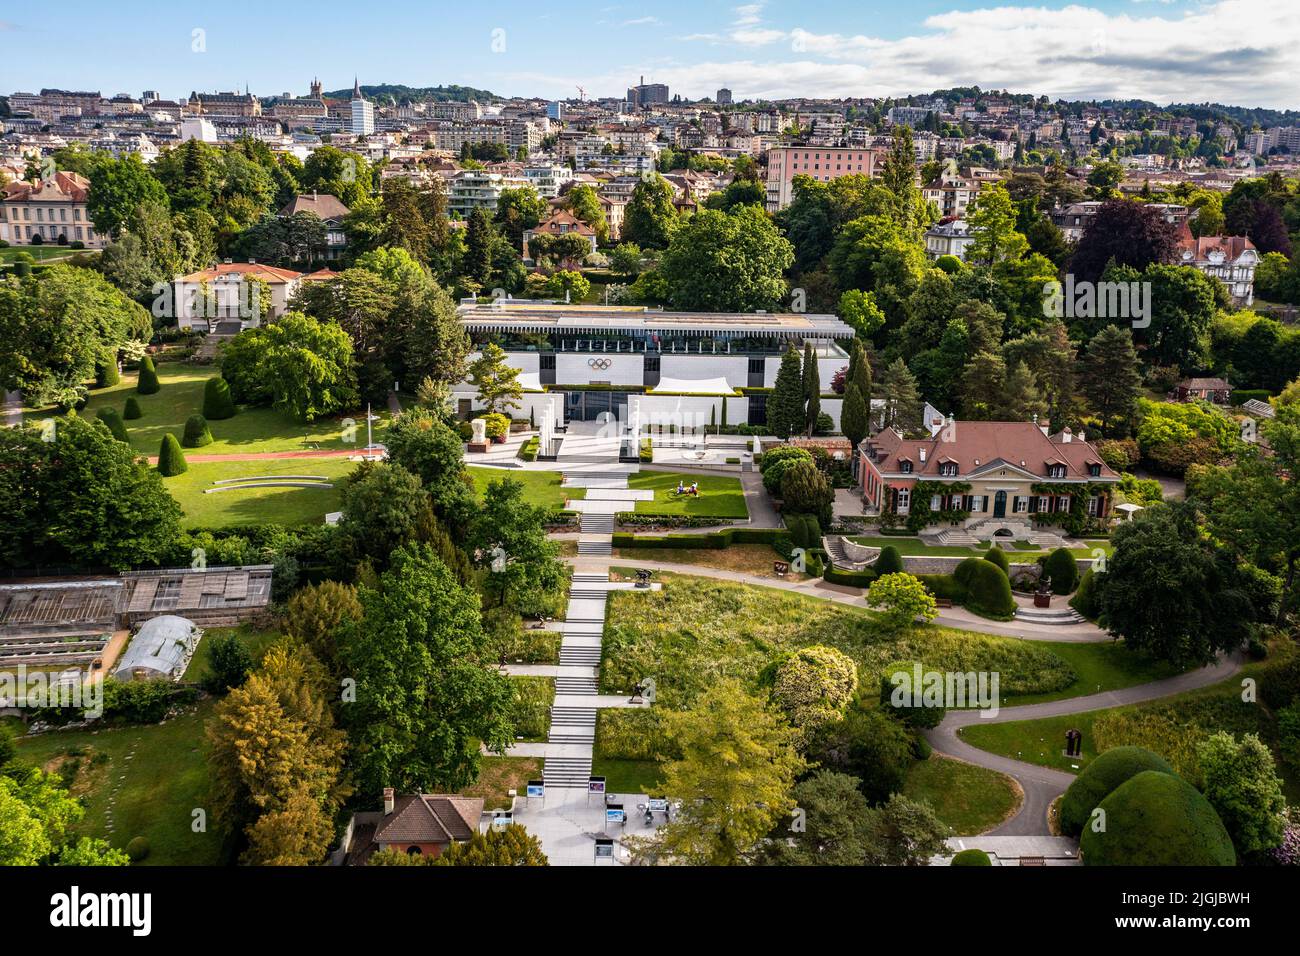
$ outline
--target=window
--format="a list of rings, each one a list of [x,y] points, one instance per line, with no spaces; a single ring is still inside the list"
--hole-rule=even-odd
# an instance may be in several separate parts
[[[1095,517],[1099,514],[1100,502],[1099,496],[1092,496],[1088,498],[1087,505],[1087,512],[1090,516]]]
[[[1028,509],[1028,498],[1021,496],[1015,496],[1013,500],[1013,513],[1027,513]]]
[[[1089,475],[1092,477],[1099,477],[1101,464],[1093,463],[1089,465]]]
[[[1047,513],[1051,511],[1050,500],[1048,496],[1040,496],[1038,500],[1038,511],[1041,513]]]
[[[902,514],[907,514],[910,506],[910,489],[902,488],[896,491],[897,499],[897,513]]]
[[[549,355],[541,355],[539,358],[539,368],[542,370],[555,370],[556,366],[556,357],[553,354]],[[77,232],[80,233],[80,228]]]
[[[932,495],[930,503],[930,511],[935,512],[942,510],[942,499],[940,495]]]
[[[983,513],[986,509],[986,497],[981,495],[971,496],[971,503],[970,510],[975,513]]]
[[[912,473],[912,462],[904,460],[900,462],[900,472],[906,474]]]
[[[956,476],[958,473],[958,467],[956,463],[949,462],[940,464],[940,476]]]

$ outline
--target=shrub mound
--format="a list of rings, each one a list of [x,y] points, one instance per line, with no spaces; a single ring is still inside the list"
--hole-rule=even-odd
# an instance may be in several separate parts
[[[117,440],[125,443],[129,441],[127,430],[119,413],[111,407],[102,407],[96,413],[97,419],[104,424]]]
[[[204,389],[203,416],[209,420],[223,420],[233,417],[237,411],[230,388],[229,384],[224,378],[217,376],[207,380]]]
[[[135,396],[128,396],[125,401],[122,416],[125,420],[133,420],[142,418],[143,414],[138,401]]]
[[[1099,616],[1101,609],[1099,583],[1097,573],[1093,568],[1089,568],[1082,576],[1075,594],[1068,603],[1071,607],[1086,618],[1095,621]]]
[[[987,560],[972,558],[962,562],[954,575],[967,592],[965,607],[977,614],[987,617],[1005,619],[1014,615],[1016,608],[1007,574],[995,564]]]
[[[183,446],[189,448],[196,448],[205,446],[213,442],[213,438],[204,415],[195,414],[190,416],[185,423],[182,441]]]
[[[937,726],[942,720],[946,712],[941,696],[938,702],[925,700],[927,673],[939,672],[939,668],[920,666],[921,685],[916,687],[917,660],[900,660],[888,665],[881,670],[880,687],[880,698],[883,709],[895,715],[911,726],[927,729]],[[908,676],[895,684],[894,676],[901,673]]]
[[[984,555],[984,560],[988,561],[996,565],[1004,571],[1009,577],[1010,569],[1010,563],[1008,558],[1003,550],[995,545],[992,545]]]
[[[169,433],[161,439],[157,468],[160,474],[166,477],[172,477],[186,472],[188,467],[180,445],[175,436]]]
[[[1122,784],[1098,805],[1105,813],[1106,828],[1099,833],[1086,826],[1080,837],[1081,855],[1086,866],[1235,866],[1236,855],[1232,842],[1218,815],[1202,794],[1180,777],[1164,772],[1149,770],[1138,774]]]
[[[1059,810],[1061,831],[1067,836],[1077,836],[1087,823],[1094,809],[1115,789],[1140,772],[1155,771],[1173,774],[1174,770],[1162,757],[1147,749],[1135,746],[1121,746],[1105,750],[1086,766],[1062,796]]]
[[[96,367],[96,387],[101,388],[114,386],[120,383],[120,376],[116,361],[112,361]]]
[[[1044,572],[1050,579],[1052,592],[1059,595],[1069,594],[1074,591],[1078,582],[1078,568],[1074,557],[1066,548],[1058,548],[1049,555],[1044,564]]]
[[[891,545],[887,545],[882,548],[876,562],[871,566],[878,577],[886,574],[903,572],[904,568],[902,557],[897,548]]]
[[[971,848],[963,850],[954,856],[949,865],[953,866],[993,866],[986,851]]]
[[[156,394],[161,389],[154,363],[150,356],[146,355],[140,359],[136,393],[143,395]]]
[[[151,851],[151,846],[147,838],[143,837],[136,837],[129,841],[125,848],[125,852],[130,860],[135,863],[141,862],[147,858]]]

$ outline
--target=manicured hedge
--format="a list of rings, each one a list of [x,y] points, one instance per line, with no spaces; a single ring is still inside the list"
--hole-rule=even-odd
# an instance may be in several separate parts
[[[1085,826],[1080,835],[1081,855],[1086,866],[1235,866],[1236,855],[1232,842],[1218,814],[1202,794],[1180,777],[1159,771],[1144,771],[1126,781],[1101,801],[1099,806],[1105,813],[1106,827],[1099,831]]]
[[[1061,799],[1059,810],[1061,831],[1068,836],[1078,836],[1087,824],[1093,812],[1110,793],[1136,775],[1146,771],[1153,771],[1174,774],[1173,768],[1159,755],[1142,747],[1122,746],[1105,750],[1089,763],[1070,785]]]
[[[137,393],[143,395],[150,395],[156,393],[161,389],[153,360],[150,356],[146,355],[140,359],[137,385]]]
[[[846,586],[867,588],[878,576],[873,569],[867,569],[860,571],[854,571],[835,568],[828,563],[824,573],[824,578],[827,582]]]
[[[186,472],[188,467],[179,442],[173,434],[169,433],[164,435],[161,441],[157,467],[158,471],[164,476],[169,477],[178,475]]]
[[[206,419],[201,415],[196,414],[189,416],[185,423],[182,441],[183,446],[189,448],[196,448],[205,446],[213,442],[213,437],[208,427]]]
[[[953,574],[968,591],[965,608],[983,616],[1000,619],[1007,619],[1014,615],[1016,608],[1008,577],[997,564],[981,559],[970,559],[964,580],[958,574],[968,562],[963,562]]]
[[[1264,389],[1233,389],[1230,394],[1230,402],[1234,405],[1239,406],[1250,400],[1255,400],[1263,402],[1267,402],[1270,396],[1269,390]]]
[[[115,386],[120,383],[120,375],[115,360],[97,367],[96,374],[96,386],[100,388]]]
[[[978,849],[970,848],[961,851],[955,855],[951,861],[950,866],[993,866],[986,852]]]
[[[217,376],[208,379],[205,384],[203,407],[203,416],[209,420],[222,420],[230,418],[236,414],[237,410],[228,382],[224,378]]]
[[[887,545],[882,548],[876,561],[872,566],[878,577],[891,573],[898,573],[905,570],[901,555],[897,548],[891,545]]]
[[[1004,551],[995,545],[992,545],[984,555],[984,559],[998,566],[1009,576],[1010,570],[1010,563]]]
[[[1099,579],[1093,568],[1089,568],[1082,576],[1075,594],[1068,603],[1071,607],[1086,618],[1095,621],[1101,612]]]
[[[135,396],[128,396],[125,401],[122,416],[124,420],[133,420],[142,418],[143,414],[139,402]]]
[[[1078,584],[1078,568],[1074,557],[1066,548],[1058,548],[1049,555],[1044,564],[1044,572],[1050,579],[1052,592],[1059,595],[1071,594]]]
[[[734,544],[763,544],[776,545],[780,540],[790,541],[789,533],[781,529],[738,527],[717,532],[660,536],[640,535],[619,532],[613,535],[613,548],[672,548],[695,549],[724,549]]]
[[[956,604],[964,604],[968,596],[966,588],[956,580],[952,574],[922,574],[916,576],[936,598],[949,600]]]
[[[104,424],[117,440],[125,443],[129,442],[127,430],[120,415],[113,407],[102,407],[97,411],[96,418]]]

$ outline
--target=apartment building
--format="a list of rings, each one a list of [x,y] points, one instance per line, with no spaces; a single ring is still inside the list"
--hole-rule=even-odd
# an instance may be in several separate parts
[[[0,223],[4,228],[6,240],[15,245],[83,243],[87,249],[102,249],[107,239],[96,232],[88,214],[87,199],[90,185],[87,179],[75,173],[59,171],[47,179],[38,179],[35,183],[23,181],[9,183],[3,187],[3,197],[0,201]]]
[[[795,176],[804,175],[823,182],[851,174],[874,175],[878,164],[882,162],[885,154],[883,150],[869,147],[816,147],[808,145],[774,147],[768,151],[768,165],[766,207],[768,211],[775,212],[788,206],[793,198],[793,181]]]
[[[522,176],[511,176],[479,170],[463,170],[454,174],[447,183],[448,211],[467,219],[476,208],[483,208],[490,213],[495,213],[498,200],[503,189],[527,186],[530,182]]]

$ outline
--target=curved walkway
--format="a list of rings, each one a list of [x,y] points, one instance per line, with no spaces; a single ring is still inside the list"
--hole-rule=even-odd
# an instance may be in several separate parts
[[[924,732],[928,741],[937,752],[1010,776],[1020,784],[1024,797],[1017,814],[992,831],[993,835],[1046,835],[1050,833],[1047,817],[1048,807],[1076,778],[1071,774],[993,754],[966,743],[958,735],[959,728],[984,723],[999,723],[1071,715],[1151,701],[1220,683],[1241,668],[1240,655],[1222,656],[1212,665],[1159,681],[1081,697],[1001,709],[994,718],[982,717],[979,711],[949,711],[939,726]]]
[[[604,570],[614,566],[633,567],[706,577],[783,590],[863,608],[868,607],[861,588],[832,584],[818,577],[799,581],[768,577],[701,565],[638,559],[634,556],[612,557],[580,555],[575,560],[583,569]],[[1065,626],[1032,624],[1028,622],[1001,622],[980,617],[960,608],[943,609],[933,622],[939,625],[1008,637],[1058,643],[1087,643],[1111,640],[1110,635],[1091,624]]]

